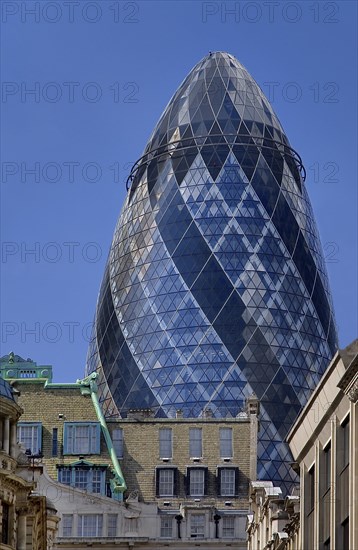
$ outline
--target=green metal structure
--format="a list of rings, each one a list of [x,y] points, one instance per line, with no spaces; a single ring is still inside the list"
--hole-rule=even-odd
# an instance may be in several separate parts
[[[78,379],[76,382],[80,387],[82,395],[90,395],[99,421],[101,426],[113,467],[112,472],[114,476],[110,481],[111,490],[114,499],[121,501],[123,500],[123,494],[127,488],[120,465],[115,452],[106,421],[101,408],[98,397],[98,387],[96,381],[98,374],[96,373],[92,373],[83,379]]]

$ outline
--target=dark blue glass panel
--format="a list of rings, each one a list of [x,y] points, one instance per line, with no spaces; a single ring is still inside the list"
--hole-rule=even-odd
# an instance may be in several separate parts
[[[192,294],[211,323],[217,316],[232,292],[233,288],[227,277],[217,261],[212,257],[205,266],[202,272],[195,282],[191,289]]]
[[[299,228],[295,218],[287,202],[282,193],[279,196],[273,215],[272,220],[290,254],[292,254],[295,248],[297,238],[299,232]]]
[[[233,292],[225,302],[220,312],[213,322],[214,327],[234,359],[238,357],[246,343],[244,335],[244,331],[248,324],[243,317],[245,307],[241,299],[237,293]]]
[[[317,273],[316,279],[312,296],[312,300],[314,304],[323,327],[324,330],[327,334],[330,318],[330,312],[329,305],[327,299],[319,273]]]
[[[184,234],[187,230],[192,221],[192,218],[179,192],[177,192],[174,196],[170,204],[160,221],[158,226],[169,253],[173,252],[179,243]]]
[[[274,210],[280,190],[280,189],[276,180],[262,159],[260,158],[256,169],[252,179],[252,186],[261,201],[269,216],[271,216]]]

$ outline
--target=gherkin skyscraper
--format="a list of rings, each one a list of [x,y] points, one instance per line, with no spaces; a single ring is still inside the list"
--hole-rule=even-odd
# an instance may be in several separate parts
[[[194,67],[170,101],[153,132],[142,156],[134,165],[128,180],[128,192],[115,232],[98,300],[93,333],[87,360],[87,373],[98,371],[100,394],[105,415],[124,415],[132,408],[151,408],[160,417],[173,416],[180,408],[186,416],[199,416],[206,407],[217,417],[235,416],[240,413],[246,397],[255,392],[261,403],[261,425],[259,445],[259,477],[279,482],[289,482],[291,456],[283,439],[320,378],[337,347],[337,337],[327,275],[318,234],[305,185],[305,172],[300,157],[292,148],[275,113],[259,87],[246,70],[231,54],[216,52],[207,56]]]

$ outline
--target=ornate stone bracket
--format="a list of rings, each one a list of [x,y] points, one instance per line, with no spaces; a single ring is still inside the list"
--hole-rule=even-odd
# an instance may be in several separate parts
[[[348,397],[351,402],[356,403],[358,399],[358,379],[352,386],[348,392]]]

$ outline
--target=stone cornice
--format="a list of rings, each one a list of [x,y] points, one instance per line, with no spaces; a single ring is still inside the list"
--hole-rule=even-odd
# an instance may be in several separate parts
[[[358,353],[349,365],[345,373],[339,382],[338,387],[341,388],[351,401],[355,403],[358,399]]]
[[[358,399],[358,381],[357,379],[350,389],[347,394],[350,401],[351,401],[354,403],[356,403]]]
[[[29,491],[33,488],[33,484],[16,475],[11,473],[12,472],[1,471],[0,474],[1,486],[4,487],[12,487],[18,489],[24,489]]]
[[[22,408],[16,403],[5,398],[0,398],[0,408],[1,416],[4,417],[9,416],[12,420],[16,420],[17,421],[22,413],[24,412]]]

